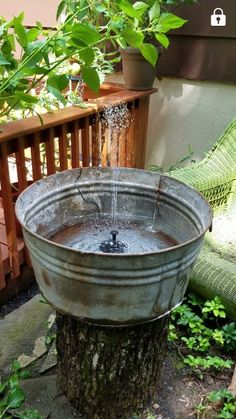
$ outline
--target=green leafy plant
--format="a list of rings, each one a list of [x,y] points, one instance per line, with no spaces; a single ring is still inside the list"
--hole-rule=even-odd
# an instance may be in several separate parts
[[[213,391],[207,395],[204,399],[204,403],[200,403],[195,407],[195,411],[198,419],[204,419],[206,411],[215,410],[216,414],[214,417],[221,419],[231,419],[235,418],[236,412],[236,398],[230,391],[225,388],[215,391]]]
[[[173,311],[171,317],[171,322],[169,326],[169,331],[168,340],[175,346],[185,365],[188,365],[197,376],[202,379],[205,372],[218,371],[231,368],[233,364],[230,358],[226,359],[225,352],[234,352],[236,347],[236,326],[235,322],[229,322],[226,316],[224,305],[220,299],[216,297],[212,300],[205,301],[191,292],[185,299],[185,302]],[[204,352],[208,355],[204,357]]]
[[[217,356],[209,356],[203,357],[197,356],[189,355],[183,359],[184,363],[190,366],[198,376],[199,378],[203,378],[203,374],[202,371],[211,370],[209,369],[218,370],[229,369],[234,365],[233,361],[229,360],[225,360]]]
[[[25,399],[24,393],[20,386],[19,379],[26,379],[30,377],[30,373],[25,370],[21,370],[21,366],[17,360],[14,360],[11,366],[10,372],[10,376],[6,379],[0,382],[0,419],[5,419],[13,417],[9,411],[20,408]],[[14,412],[14,417],[17,417],[21,419],[43,419],[36,410],[28,409],[24,411],[19,413]]]
[[[209,313],[213,313],[215,317],[219,317],[224,318],[226,317],[225,309],[223,304],[218,296],[216,296],[213,300],[207,301],[206,301],[202,310],[202,313],[209,314]]]
[[[41,23],[37,22],[34,28],[27,29],[23,23],[24,12],[8,22],[0,16],[0,122],[5,122],[4,117],[8,116],[12,110],[35,111],[36,106],[42,98],[38,98],[38,94],[33,93],[38,85],[40,90],[43,81],[47,92],[55,97],[63,106],[67,105],[64,93],[70,82],[71,71],[67,69],[70,64],[68,60],[72,58],[78,61],[80,77],[88,84],[91,89],[97,92],[99,88],[103,73],[112,71],[112,56],[107,61],[103,48],[106,42],[115,37],[115,34],[111,35],[110,30],[102,25],[93,25],[89,20],[91,6],[100,5],[99,1],[94,0],[93,2],[79,2],[71,15],[67,16],[66,20],[55,29],[45,32]],[[21,51],[16,54],[16,49]]]
[[[234,322],[229,322],[231,323],[225,324],[222,328],[222,332],[224,340],[225,347],[226,351],[236,351],[236,323]]]
[[[24,12],[18,15],[8,22],[0,16],[0,122],[5,122],[12,110],[16,112],[20,111],[20,116],[28,116],[28,110],[39,115],[42,107],[36,108],[42,101],[47,109],[47,102],[45,98],[33,92],[44,82],[44,88],[46,92],[54,97],[53,106],[59,107],[71,104],[77,104],[81,105],[82,101],[77,99],[77,89],[74,93],[70,88],[66,98],[64,92],[67,90],[76,65],[81,79],[93,90],[97,92],[105,74],[112,71],[113,63],[120,59],[117,55],[117,45],[122,47],[131,46],[137,47],[143,55],[151,64],[155,66],[158,56],[157,48],[152,44],[153,39],[166,48],[169,43],[166,33],[183,25],[185,21],[169,11],[168,6],[181,4],[185,1],[150,0],[146,2],[135,2],[128,0],[105,1],[93,0],[63,0],[59,5],[57,13],[57,19],[65,12],[65,18],[63,23],[58,23],[57,28],[50,31],[45,31],[40,22],[36,22],[35,27],[28,29],[24,24]],[[108,42],[115,46],[115,52],[108,52],[106,47]],[[192,3],[196,0],[189,0],[188,3]],[[76,61],[71,64],[70,59]],[[16,53],[20,48],[20,54]]]
[[[106,0],[94,5],[93,1],[88,1],[89,9],[87,16],[89,23],[98,26],[103,27],[103,31],[108,31],[111,35],[110,40],[116,48],[118,46],[124,49],[128,46],[138,48],[145,59],[155,66],[158,58],[158,52],[156,47],[153,43],[153,41],[165,48],[169,47],[169,39],[166,34],[172,29],[178,29],[184,25],[187,21],[172,13],[170,9],[184,3],[197,3],[197,0],[177,0],[173,1],[165,0],[150,0],[146,1],[118,0],[113,1]],[[81,7],[84,2],[83,0],[63,0],[59,6],[57,16],[59,17],[64,12],[68,17],[72,13],[75,7]]]

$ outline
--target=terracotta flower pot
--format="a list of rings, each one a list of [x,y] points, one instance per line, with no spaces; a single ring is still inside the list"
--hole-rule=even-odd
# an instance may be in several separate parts
[[[121,49],[121,52],[125,85],[128,89],[133,90],[147,90],[152,89],[156,74],[156,68],[154,67],[143,57],[138,48],[127,47],[126,49]]]

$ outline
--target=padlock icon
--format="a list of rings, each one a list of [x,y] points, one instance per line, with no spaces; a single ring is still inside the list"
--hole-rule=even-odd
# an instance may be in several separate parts
[[[214,8],[213,14],[211,16],[211,26],[226,26],[226,16],[221,8],[216,8],[215,10]]]

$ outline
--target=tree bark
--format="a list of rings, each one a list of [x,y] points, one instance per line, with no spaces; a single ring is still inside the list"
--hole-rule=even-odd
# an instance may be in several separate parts
[[[65,316],[57,313],[57,330],[58,381],[60,388],[65,394],[73,406],[79,409],[79,413],[86,419],[124,419],[135,413],[141,413],[157,393],[157,385],[163,360],[167,347],[167,334],[169,315],[153,322],[130,327],[114,328],[96,326],[87,324],[69,316]]]

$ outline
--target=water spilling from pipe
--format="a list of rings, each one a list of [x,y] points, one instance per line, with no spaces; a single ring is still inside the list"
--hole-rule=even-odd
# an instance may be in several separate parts
[[[110,128],[113,132],[113,130],[117,131],[121,131],[122,129],[129,128],[131,120],[131,114],[128,108],[127,103],[123,103],[113,106],[108,106],[103,110],[102,117],[101,117],[105,124],[107,128]]]
[[[104,109],[101,115],[101,123],[103,127],[107,132],[108,143],[107,144],[107,149],[108,154],[107,165],[108,167],[113,166],[111,167],[120,165],[119,161],[120,159],[120,154],[122,154],[120,147],[120,143],[125,144],[124,140],[122,136],[128,137],[127,136],[128,131],[133,120],[132,113],[129,109],[126,102],[121,104],[104,108]],[[105,136],[102,140],[101,149],[102,153],[105,145]],[[130,150],[125,150],[126,153],[130,152]]]

